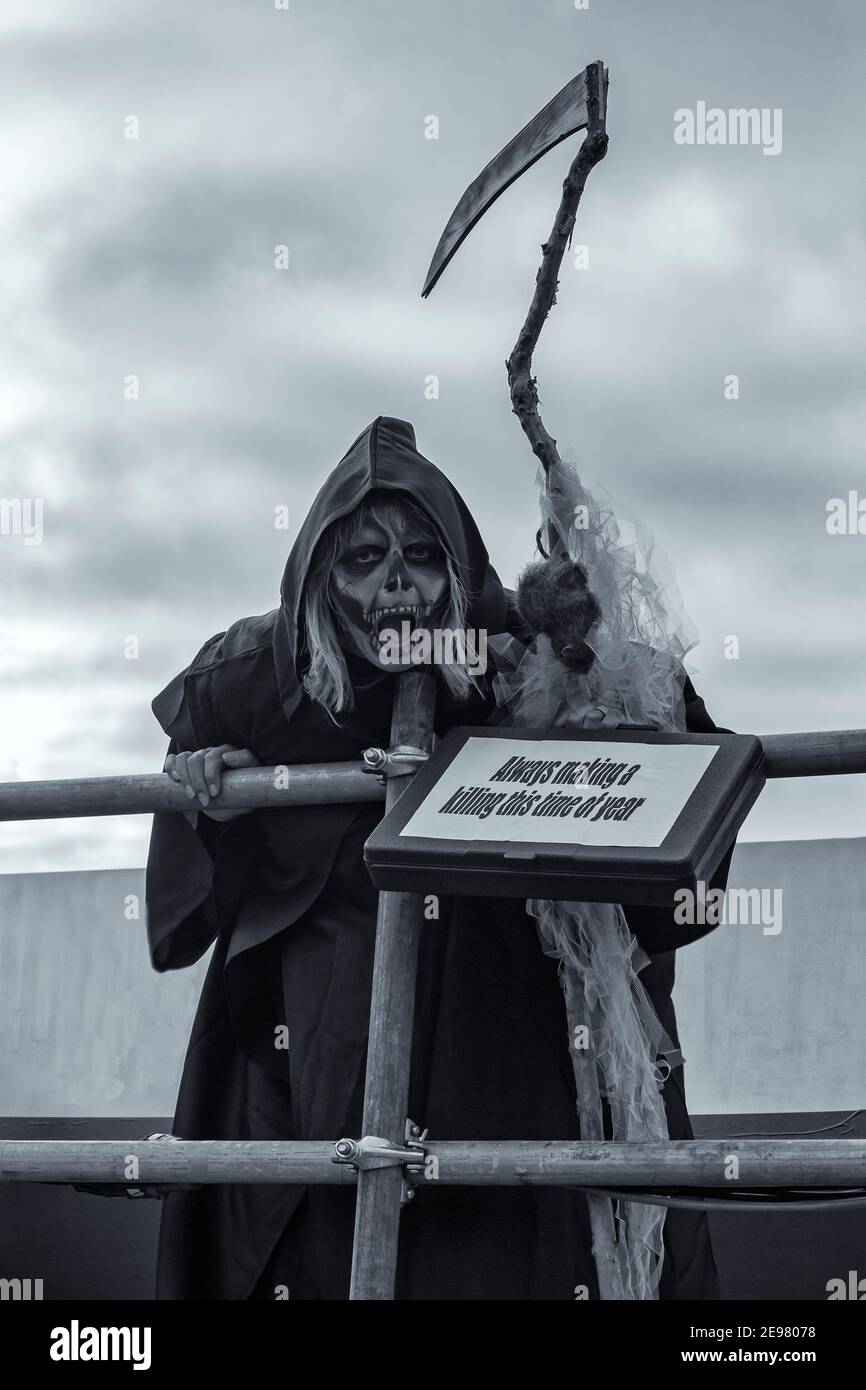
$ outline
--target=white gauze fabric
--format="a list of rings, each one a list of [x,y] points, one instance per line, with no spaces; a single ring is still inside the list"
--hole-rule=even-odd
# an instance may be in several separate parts
[[[651,535],[627,509],[615,508],[607,492],[595,485],[591,494],[583,485],[571,459],[548,483],[540,470],[542,531],[548,553],[555,548],[581,564],[602,614],[586,640],[596,659],[584,675],[568,669],[543,635],[525,649],[513,641],[502,645],[494,692],[515,725],[599,728],[626,723],[649,724],[666,731],[684,731],[683,660],[697,638],[685,615],[670,567],[656,549]],[[650,960],[635,942],[620,905],[532,899],[526,909],[535,919],[543,951],[559,961],[579,1103],[600,1118],[603,1098],[609,1108],[612,1137],[617,1140],[666,1140],[669,1136],[660,1086],[678,1061],[638,974]],[[664,1207],[618,1201],[615,1206],[616,1243],[613,1297],[646,1301],[657,1298],[663,1258]],[[580,1049],[587,1028],[595,1067]]]

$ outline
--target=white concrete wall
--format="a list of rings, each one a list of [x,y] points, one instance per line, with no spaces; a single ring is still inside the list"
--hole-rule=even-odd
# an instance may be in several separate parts
[[[766,923],[724,926],[679,954],[676,999],[687,1066],[688,1099],[692,1113],[716,1113],[854,1109],[866,1103],[866,839],[749,843],[736,849],[731,885],[781,891],[781,932]],[[160,976],[151,970],[146,952],[142,870],[0,875],[0,1115],[166,1115],[172,1113],[181,1064],[205,965]]]
[[[206,962],[187,970],[159,975],[151,969],[146,946],[143,869],[0,875],[0,1113],[8,1115],[76,1115],[157,1116],[173,1114],[178,1079]]]
[[[736,848],[732,866],[731,885],[781,891],[781,931],[762,923],[723,926],[679,954],[675,998],[686,1065],[687,1096],[691,1113],[845,1110],[866,1106],[866,838],[742,844]]]

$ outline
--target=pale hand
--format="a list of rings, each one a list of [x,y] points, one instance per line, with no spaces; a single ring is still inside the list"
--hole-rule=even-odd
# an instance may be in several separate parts
[[[239,749],[227,743],[194,751],[167,755],[163,770],[176,782],[184,787],[189,800],[198,804],[209,818],[219,821],[227,821],[248,813],[246,808],[226,810],[207,810],[211,800],[220,794],[222,771],[259,765],[257,757],[248,749]]]

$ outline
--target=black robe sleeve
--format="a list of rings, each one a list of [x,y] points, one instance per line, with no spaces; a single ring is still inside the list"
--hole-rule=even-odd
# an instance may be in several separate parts
[[[674,920],[674,903],[669,908],[627,906],[624,910],[629,926],[648,955],[656,955],[672,951],[696,941],[714,929],[718,923],[683,925]],[[693,733],[733,732],[716,725],[707,711],[703,700],[696,692],[690,678],[686,676],[683,688],[687,731]],[[733,843],[722,860],[707,886],[707,891],[725,889],[734,848]]]
[[[236,916],[240,895],[254,859],[255,843],[249,816],[226,822],[215,822],[203,814],[155,813],[146,868],[146,905],[149,949],[153,968],[159,972],[183,968],[196,962],[210,946],[223,926],[230,926]],[[188,668],[179,674],[153,701],[153,711],[170,739],[168,752],[192,751],[231,740],[214,724],[213,701],[207,698],[209,659],[222,634],[206,643]],[[205,696],[191,699],[190,679],[194,674]]]

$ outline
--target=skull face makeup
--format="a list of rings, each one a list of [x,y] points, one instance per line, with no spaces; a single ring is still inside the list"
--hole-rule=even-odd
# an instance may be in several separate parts
[[[361,523],[346,549],[333,561],[328,593],[339,620],[341,645],[381,668],[386,663],[379,657],[385,632],[401,633],[423,629],[430,631],[442,621],[449,595],[449,573],[445,553],[431,525],[416,509],[397,499],[388,498]],[[411,663],[398,664],[390,657],[386,666],[391,673],[409,669]]]

